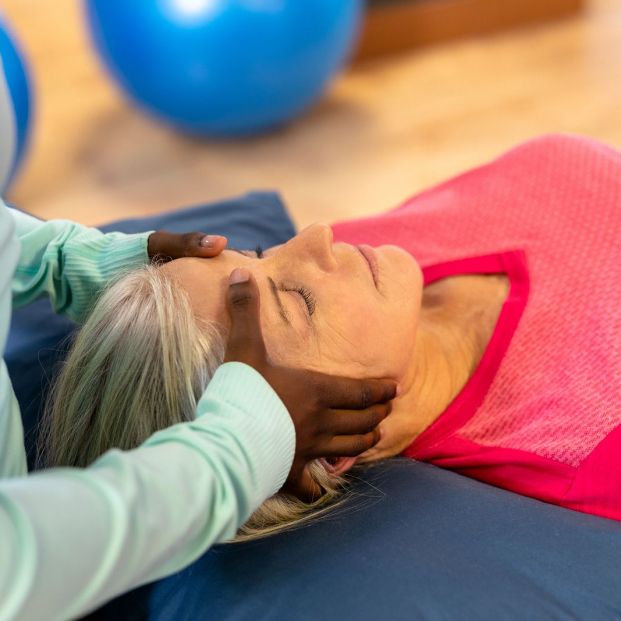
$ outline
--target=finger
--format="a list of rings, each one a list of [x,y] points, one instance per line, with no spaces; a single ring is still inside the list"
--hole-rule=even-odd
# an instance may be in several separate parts
[[[226,237],[217,235],[204,235],[201,233],[197,233],[198,239],[195,249],[195,256],[199,257],[210,258],[217,256],[226,248],[228,241]]]
[[[293,471],[280,491],[294,496],[307,503],[311,503],[317,500],[323,495],[324,491],[322,487],[315,480],[310,473],[309,469],[306,467],[301,472],[294,475]]]
[[[397,393],[397,384],[394,380],[380,379],[356,379],[337,377],[316,373],[313,378],[315,394],[321,395],[321,402],[326,406],[333,409],[366,409],[375,404],[384,403],[393,399]]]
[[[165,231],[155,231],[148,237],[147,246],[148,255],[150,259],[163,263],[171,260],[177,258],[179,245],[178,240],[181,236]]]
[[[175,245],[175,250],[171,249],[172,253],[176,255],[176,258],[186,257],[211,258],[219,255],[226,247],[228,241],[226,237],[218,235],[211,235],[200,232],[193,232],[180,235],[175,235],[173,241],[169,242],[169,246]]]
[[[211,258],[218,255],[225,249],[227,242],[226,237],[215,235],[207,235],[201,232],[194,232],[182,234],[178,234],[165,231],[156,231],[148,237],[147,249],[150,258],[162,263],[172,260],[187,257]]]
[[[355,457],[363,453],[371,448],[379,441],[380,437],[379,429],[376,429],[368,433],[364,434],[334,437],[325,443],[325,447],[317,446],[317,457]]]
[[[320,433],[331,436],[365,434],[375,429],[379,423],[387,417],[391,410],[391,402],[383,404],[379,404],[365,410],[329,410],[321,417],[320,428]]]
[[[227,296],[227,307],[231,321],[231,325],[225,355],[225,362],[234,360],[251,364],[255,361],[265,359],[266,353],[260,325],[260,307],[259,292],[257,284],[251,273],[246,268],[236,268],[230,275]]]

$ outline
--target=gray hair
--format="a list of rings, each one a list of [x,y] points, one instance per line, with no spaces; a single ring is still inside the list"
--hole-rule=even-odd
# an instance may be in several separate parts
[[[40,438],[41,460],[47,466],[67,466],[86,467],[110,448],[129,449],[137,447],[156,431],[195,418],[197,403],[224,357],[224,338],[215,322],[200,321],[193,313],[186,293],[166,271],[151,264],[123,276],[102,294],[74,341],[48,399]],[[318,461],[310,465],[312,475],[326,492],[310,505],[286,494],[278,494],[267,500],[240,529],[235,541],[255,539],[304,523],[331,508],[343,485],[343,478],[331,476]]]

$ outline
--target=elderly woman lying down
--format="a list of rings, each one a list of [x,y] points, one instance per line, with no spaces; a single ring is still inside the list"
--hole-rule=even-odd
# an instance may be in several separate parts
[[[379,444],[357,461],[361,464],[401,454],[440,465],[507,489],[576,510],[621,520],[621,373],[621,191],[621,157],[614,151],[595,145],[569,138],[543,138],[524,145],[485,167],[462,176],[383,215],[330,226],[313,225],[284,245],[261,251],[227,251],[209,262],[188,258],[131,273],[111,287],[98,302],[75,343],[54,392],[47,449],[51,464],[86,465],[110,447],[134,447],[158,429],[193,417],[196,401],[221,360],[227,327],[225,296],[227,276],[237,266],[252,271],[261,292],[262,331],[272,360],[340,375],[396,378],[401,389],[390,414],[382,423]],[[241,530],[244,537],[267,533],[322,511],[338,494],[355,459],[341,458],[312,464],[313,490],[326,492],[310,505],[284,494],[268,500]],[[568,169],[585,180],[571,194],[551,190],[564,182]],[[523,193],[515,195],[515,174],[523,176]],[[607,185],[607,193],[592,190]]]

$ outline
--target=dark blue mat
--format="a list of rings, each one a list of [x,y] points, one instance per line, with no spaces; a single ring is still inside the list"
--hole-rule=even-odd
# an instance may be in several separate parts
[[[368,470],[350,499],[332,515],[302,529],[257,542],[216,547],[184,571],[118,599],[92,616],[92,620],[147,619],[152,621],[241,620],[339,621],[353,619],[377,620],[534,621],[556,619],[578,619],[589,621],[621,619],[621,524],[552,506],[500,490],[433,466],[397,458]]]

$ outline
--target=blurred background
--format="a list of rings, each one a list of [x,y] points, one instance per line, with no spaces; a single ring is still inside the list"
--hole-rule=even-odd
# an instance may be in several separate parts
[[[395,206],[409,195],[486,161],[527,138],[547,132],[572,132],[593,136],[621,148],[621,0],[380,0],[363,3],[328,0],[340,10],[338,28],[326,19],[326,28],[332,28],[329,52],[315,53],[323,21],[313,16],[301,16],[286,34],[271,29],[284,5],[311,6],[316,0],[244,0],[247,9],[264,12],[256,27],[238,12],[222,27],[208,0],[108,0],[80,3],[75,0],[0,0],[0,13],[21,54],[29,81],[32,106],[25,153],[6,198],[42,218],[67,217],[89,225],[196,204],[256,189],[277,189],[282,193],[298,226],[375,213]],[[211,82],[227,107],[232,94],[254,105],[253,116],[242,110],[229,126],[191,116],[197,111],[175,79],[187,75],[161,59],[153,78],[146,46],[155,44],[158,54],[169,54],[168,41],[194,27],[171,15],[176,9],[187,20],[204,19],[201,42],[209,38],[209,53],[218,66],[191,58],[191,79]],[[252,77],[284,90],[292,111],[280,122],[259,120],[258,106],[271,102],[244,96],[242,86],[216,72],[222,68],[241,76],[241,56],[255,44],[270,62],[291,62],[266,75],[254,67]],[[159,5],[159,19],[174,20],[175,32],[160,29],[150,40],[146,24],[155,24],[143,15],[127,16],[118,6]],[[140,104],[140,97],[152,100],[161,95],[176,103],[175,113],[189,122],[180,125]],[[305,66],[326,68],[320,86],[312,87]],[[163,80],[161,92],[148,91],[154,78]],[[236,52],[230,52],[230,32],[235,32]],[[143,91],[131,91],[139,81]]]

